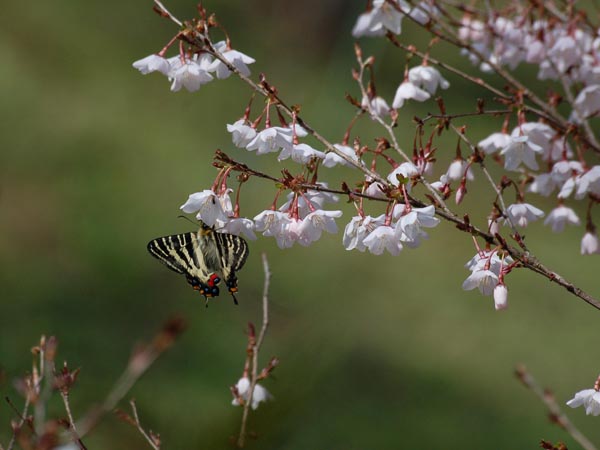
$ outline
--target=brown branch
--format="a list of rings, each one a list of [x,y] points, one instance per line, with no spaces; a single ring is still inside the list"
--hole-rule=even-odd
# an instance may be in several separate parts
[[[448,114],[433,114],[429,113],[424,117],[418,119],[423,123],[427,122],[433,119],[437,119],[446,121],[450,122],[454,119],[461,118],[478,116],[487,115],[498,115],[509,114],[513,110],[505,109],[503,110],[484,110],[466,113]]]
[[[542,388],[522,364],[515,369],[515,374],[519,380],[539,398],[545,405],[549,412],[549,416],[551,421],[562,428],[576,441],[586,450],[597,450],[593,443],[577,429],[559,407],[552,392],[547,389]]]
[[[163,325],[163,329],[156,335],[151,343],[142,345],[135,350],[129,361],[128,365],[103,402],[100,406],[92,409],[82,418],[77,426],[79,430],[79,435],[83,437],[96,425],[105,414],[112,411],[118,403],[156,360],[170,347],[186,328],[186,321],[181,317],[176,317],[169,320]]]
[[[245,444],[245,440],[247,431],[247,421],[255,387],[258,380],[258,354],[264,339],[269,323],[269,301],[268,297],[271,275],[267,258],[266,253],[262,253],[262,259],[264,275],[264,280],[262,306],[263,312],[262,325],[258,337],[252,349],[252,359],[251,382],[248,397],[244,404],[241,428],[237,444],[238,448],[243,448]]]

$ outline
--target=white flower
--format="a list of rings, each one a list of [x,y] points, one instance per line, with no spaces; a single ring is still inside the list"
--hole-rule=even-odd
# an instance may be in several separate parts
[[[256,135],[249,143],[246,147],[249,151],[256,150],[258,155],[264,154],[272,152],[276,152],[283,148],[291,148],[292,144],[292,135],[282,130],[287,130],[292,131],[289,129],[283,129],[280,127],[270,127],[264,129],[256,134]]]
[[[526,48],[526,53],[525,58],[526,62],[534,64],[541,64],[546,58],[546,46],[542,40],[536,39],[532,39],[528,44]]]
[[[405,100],[410,99],[422,102],[428,100],[431,95],[426,91],[420,88],[414,84],[409,81],[405,81],[401,83],[396,92],[392,105],[393,108],[401,108],[404,104]]]
[[[221,205],[223,211],[228,218],[233,216],[234,212],[233,209],[233,205],[229,194],[234,190],[229,188],[217,196],[217,198]],[[216,224],[219,225],[221,224]]]
[[[401,241],[406,243],[410,247],[415,247],[419,245],[421,239],[427,239],[428,235],[420,228],[424,227],[431,228],[437,226],[441,220],[435,217],[435,207],[431,205],[423,208],[411,208],[411,210],[408,214],[402,215],[396,225],[396,234],[400,237]]]
[[[460,180],[465,175],[465,171],[467,171],[466,175],[468,180],[472,180],[473,176],[470,166],[467,172],[468,163],[462,158],[456,158],[450,165],[446,173],[447,179],[450,180]]]
[[[573,225],[579,225],[580,221],[578,217],[574,211],[570,208],[566,207],[562,205],[560,205],[552,210],[544,222],[545,225],[551,225],[553,232],[562,232],[564,228],[567,223]]]
[[[398,187],[400,183],[398,177],[411,179],[409,178],[419,175],[418,169],[415,165],[409,162],[406,162],[401,164],[389,174],[387,178],[389,182]],[[410,191],[408,183],[406,186],[408,191]]]
[[[252,409],[257,409],[260,403],[272,399],[272,395],[263,387],[259,384],[256,384],[254,388],[251,405]],[[249,401],[250,389],[251,382],[247,377],[243,377],[237,382],[236,387],[239,398],[240,397],[245,401]],[[237,397],[232,400],[232,405],[236,406],[240,404]]]
[[[431,186],[438,191],[441,192],[448,186],[450,180],[449,180],[447,175],[445,174],[441,176],[439,180],[431,183]]]
[[[351,221],[346,226],[344,231],[343,242],[344,247],[348,250],[356,249],[362,252],[364,252],[367,248],[364,242],[364,238],[376,227],[382,226],[385,220],[385,216],[383,215],[377,218],[369,216],[362,217],[360,216],[354,216]]]
[[[577,179],[577,188],[575,196],[576,199],[581,199],[588,193],[592,194],[596,196],[600,196],[600,166],[597,165],[593,167],[588,171],[582,175]]]
[[[248,239],[252,240],[256,240],[257,238],[254,232],[254,222],[247,218],[229,218],[225,224],[221,228],[224,232],[236,235],[244,234]]]
[[[555,161],[563,158],[563,154],[566,149],[566,156],[571,158],[572,154],[571,149],[567,142],[566,146],[564,140],[555,138],[557,134],[549,125],[539,122],[527,122],[515,127],[511,134],[514,138],[523,135],[528,137],[530,142],[539,146],[542,148],[541,156],[544,160]]]
[[[244,148],[253,140],[257,133],[255,129],[247,124],[247,122],[245,119],[241,119],[232,124],[227,124],[227,131],[232,133],[232,140],[235,146],[239,148]]]
[[[558,70],[562,73],[566,72],[567,69],[573,65],[578,64],[581,58],[581,51],[574,38],[568,35],[564,35],[557,40],[552,48],[548,51],[548,55]]]
[[[199,90],[202,85],[209,82],[214,78],[208,73],[207,69],[210,59],[209,55],[204,54],[199,58],[195,54],[193,59],[181,63],[179,56],[175,61],[172,57],[170,60],[171,66],[168,76],[172,82],[171,91],[175,92],[180,91],[182,87],[191,92]]]
[[[405,12],[408,12],[409,8],[405,2],[401,0],[373,0],[373,7],[374,15],[372,21],[372,27],[381,22],[381,26],[395,34],[401,34],[401,21]]]
[[[247,65],[255,62],[254,59],[236,50],[228,49],[226,44],[223,40],[215,44],[215,47],[217,51],[221,52],[222,56],[234,66],[242,75],[247,76],[251,75]],[[210,72],[215,72],[218,79],[224,79],[229,77],[232,73],[223,62],[216,58],[206,69]]]
[[[306,144],[302,143],[297,145],[293,145],[290,147],[284,147],[278,157],[278,160],[281,161],[287,159],[291,156],[291,159],[296,162],[301,164],[305,164],[309,162],[312,158],[324,159],[326,157],[325,153],[317,150]]]
[[[465,290],[470,290],[478,288],[483,295],[491,295],[499,281],[497,274],[490,270],[481,269],[473,271],[469,277],[463,282],[462,288]]]
[[[548,173],[544,173],[536,176],[533,182],[529,187],[529,191],[545,196],[549,196],[557,186],[556,182],[552,175]]]
[[[542,152],[542,147],[530,141],[528,136],[511,136],[509,144],[503,148],[500,154],[505,157],[504,168],[511,171],[518,170],[521,163],[523,163],[530,168],[537,171],[539,167],[535,158],[535,153],[539,153]]]
[[[493,292],[494,301],[495,305],[495,309],[498,310],[506,309],[508,306],[507,300],[508,292],[507,288],[505,284],[497,284]]]
[[[557,184],[563,183],[558,195],[558,198],[568,198],[579,183],[581,179],[580,175],[583,173],[583,167],[581,163],[577,161],[559,161],[552,168],[552,175]]]
[[[394,228],[384,225],[376,228],[365,238],[363,240],[364,245],[368,248],[370,252],[376,255],[381,255],[386,250],[392,255],[397,256],[403,248]]]
[[[487,45],[488,34],[487,33],[486,24],[479,20],[475,20],[469,15],[464,15],[460,20],[462,25],[458,31],[458,35],[461,40],[479,42],[485,45]]]
[[[431,19],[432,17],[436,17],[440,15],[440,11],[432,2],[426,1],[420,1],[416,6],[411,9],[409,14],[411,18],[420,24],[423,25],[427,24]]]
[[[385,195],[386,190],[384,185],[378,182],[368,181],[369,183],[364,193],[369,196],[371,197],[378,198],[382,198],[380,199],[386,198],[386,193]],[[367,177],[368,180],[371,177]]]
[[[376,116],[382,118],[390,114],[390,108],[386,101],[380,96],[376,96],[370,99],[365,95],[362,100],[361,106],[369,112],[372,116]]]
[[[337,233],[338,229],[334,219],[342,216],[342,211],[338,210],[334,211],[316,210],[307,215],[302,221],[300,228],[300,233],[312,242],[317,240],[321,237],[322,231],[326,231],[329,233],[333,234]]]
[[[587,231],[584,235],[581,242],[581,254],[583,255],[600,254],[600,241],[596,233],[591,231]]]
[[[499,132],[495,132],[483,140],[478,143],[478,147],[486,154],[491,154],[496,152],[507,146],[510,142],[510,135],[506,133]]]
[[[228,220],[226,212],[224,211],[222,203],[219,197],[211,190],[204,190],[204,191],[191,194],[185,204],[184,204],[179,208],[186,213],[190,213],[197,212],[197,219],[202,221],[209,226],[214,226],[219,221],[224,222]]]
[[[574,101],[574,108],[578,118],[584,119],[600,112],[600,85],[596,84],[594,85],[588,86],[581,90]]]
[[[422,65],[411,68],[408,73],[409,82],[419,88],[424,90],[430,94],[434,94],[437,90],[438,86],[443,89],[447,89],[450,85],[448,81],[444,79],[438,70],[435,67]]]
[[[586,411],[586,415],[591,415],[596,416],[600,415],[600,393],[594,389],[586,389],[580,391],[576,393],[574,397],[566,403],[566,404],[572,408],[578,407],[582,405],[584,406]]]
[[[515,203],[508,206],[506,212],[512,223],[521,227],[526,227],[530,221],[532,222],[544,216],[544,212],[541,210],[527,203]]]
[[[488,233],[492,235],[493,236],[500,232],[500,225],[497,219],[489,218],[488,219]]]
[[[288,215],[280,211],[270,210],[265,210],[260,213],[254,217],[255,226],[255,230],[259,232],[273,232],[280,227],[281,227]]]
[[[346,166],[352,167],[352,165],[340,156],[334,152],[331,151],[327,153],[323,163],[324,166],[330,168],[338,164]],[[354,149],[346,145],[334,144],[334,147],[339,151],[347,156],[351,160],[355,162],[360,165],[359,159]]]
[[[157,71],[167,76],[170,68],[169,62],[164,58],[155,54],[146,57],[133,63],[133,67],[140,71],[144,75],[152,72]]]
[[[396,3],[393,5],[387,0],[374,0],[372,6],[371,10],[360,15],[353,29],[352,34],[355,38],[363,36],[382,36],[388,30],[395,34],[401,34],[401,21],[404,14],[398,10],[400,9],[406,13],[409,8],[403,0],[391,0]]]
[[[478,253],[465,264],[465,267],[472,272],[483,269],[489,269],[490,270],[499,276],[504,265],[509,265],[513,263],[513,259],[509,256],[502,258],[497,253],[490,250],[487,250],[480,253]]]
[[[363,36],[372,37],[378,36],[382,36],[387,32],[380,23],[373,24],[374,13],[372,9],[369,11],[361,14],[358,18],[352,31],[352,37],[358,38]]]

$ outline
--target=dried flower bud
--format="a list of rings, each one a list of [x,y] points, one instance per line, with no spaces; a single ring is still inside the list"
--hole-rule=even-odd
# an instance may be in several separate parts
[[[69,371],[66,360],[60,373],[56,374],[53,385],[54,389],[60,390],[64,394],[68,394],[71,388],[74,384],[80,371],[80,368],[75,369],[74,371]]]

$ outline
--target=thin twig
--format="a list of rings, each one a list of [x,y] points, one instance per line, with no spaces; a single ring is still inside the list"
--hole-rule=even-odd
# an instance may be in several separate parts
[[[19,422],[13,431],[11,439],[8,444],[6,450],[13,450],[16,440],[17,430],[21,429],[27,419],[28,410],[30,405],[30,401],[29,396],[27,396],[24,405],[23,410],[20,414],[17,410],[16,412],[19,418]],[[7,400],[12,407],[12,404],[7,397]]]
[[[397,140],[392,126],[386,122],[377,114],[372,111],[370,102],[367,102],[370,114],[372,118],[384,127],[391,141],[391,145],[402,158],[408,163],[412,163],[412,161],[408,156],[401,148]],[[453,215],[452,211],[449,209],[444,200],[439,193],[425,178],[418,174],[418,180],[423,184],[443,210],[448,214]],[[365,64],[357,54],[357,61],[360,67],[358,79],[357,81],[361,90],[362,95],[366,97],[367,93],[363,81]]]
[[[160,450],[160,446],[156,444],[150,435],[145,431],[140,422],[135,401],[133,398],[130,402],[136,427],[149,444],[154,450]]]
[[[482,158],[478,163],[478,164],[492,188],[495,192],[502,211],[500,211],[512,230],[514,236],[521,236],[510,216],[506,212],[507,210],[501,190],[498,185],[493,179]],[[476,146],[452,123],[449,125],[459,138],[468,145],[472,153],[475,154],[476,150]],[[522,239],[519,244],[527,253],[529,250]]]
[[[262,259],[264,275],[263,296],[262,303],[263,311],[262,326],[260,331],[258,337],[255,348],[256,348],[257,353],[260,349],[263,341],[269,324],[269,308],[268,295],[271,277],[271,274],[267,258],[266,253],[262,253]]]
[[[252,359],[251,382],[248,397],[244,404],[240,434],[237,443],[238,448],[243,448],[245,444],[245,440],[247,432],[247,421],[255,387],[257,383],[258,373],[258,355],[266,333],[269,323],[268,295],[271,275],[267,258],[266,253],[262,253],[262,259],[264,275],[263,297],[262,306],[263,312],[262,325],[258,337],[252,349]]]
[[[586,450],[597,450],[593,443],[584,435],[579,431],[562,411],[558,405],[553,395],[549,390],[542,388],[524,366],[521,365],[516,368],[516,374],[520,381],[536,395],[545,405],[549,411],[551,421],[561,427]]]
[[[60,392],[66,410],[69,422],[69,427],[73,435],[73,438],[81,450],[87,450],[87,449],[83,442],[78,434],[71,410],[69,401],[68,397],[69,395],[67,390]]]
[[[162,3],[162,2],[158,0],[154,0],[155,5],[172,21],[176,24],[181,27],[182,26],[182,22],[177,19],[174,15],[172,15]]]

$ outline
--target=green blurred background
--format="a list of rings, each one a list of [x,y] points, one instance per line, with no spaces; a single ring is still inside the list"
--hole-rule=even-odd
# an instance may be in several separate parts
[[[275,354],[282,362],[266,385],[276,399],[250,415],[250,429],[259,436],[247,448],[314,449],[460,448],[535,448],[541,438],[577,446],[564,432],[548,423],[544,406],[511,375],[515,364],[523,361],[543,384],[553,388],[560,404],[580,389],[590,387],[598,372],[598,312],[541,277],[519,271],[508,276],[510,309],[496,313],[491,299],[460,288],[468,273],[462,265],[475,253],[470,237],[443,223],[419,250],[406,250],[397,258],[344,251],[340,236],[326,236],[309,248],[278,249],[270,237],[251,242],[251,255],[240,277],[239,308],[225,296],[205,309],[203,300],[177,275],[165,269],[146,253],[146,243],[154,237],[191,230],[190,224],[176,217],[188,194],[210,187],[216,172],[210,165],[214,149],[220,148],[262,170],[276,174],[281,168],[273,155],[256,158],[233,147],[224,125],[241,117],[250,92],[236,79],[214,82],[195,93],[170,93],[168,81],[160,75],[141,76],[130,63],[162,48],[176,30],[151,11],[151,1],[57,2],[15,2],[4,5],[0,17],[0,134],[2,142],[0,173],[0,340],[1,394],[20,404],[11,380],[31,369],[30,349],[42,333],[59,337],[59,359],[83,370],[70,398],[76,417],[102,399],[125,366],[134,343],[151,337],[168,317],[182,313],[189,321],[189,330],[132,390],[145,425],[161,434],[166,448],[226,448],[239,429],[242,409],[232,407],[229,388],[241,375],[245,354],[247,321],[259,322],[262,283],[261,252],[267,252],[272,268],[271,324],[261,356],[264,363]],[[354,60],[350,30],[364,2],[259,0],[254,2],[206,1],[205,6],[216,13],[232,37],[234,47],[255,57],[254,76],[263,71],[288,102],[302,105],[302,115],[332,141],[339,141],[354,111],[342,98],[346,92],[358,94],[349,72]],[[530,248],[548,265],[593,294],[598,294],[598,260],[578,256],[582,228],[555,235],[536,223],[527,231]],[[382,40],[366,40],[365,54],[376,54],[378,93],[391,101],[406,58]],[[109,415],[85,441],[89,448],[147,448],[134,428]],[[274,188],[267,183],[254,179],[243,192],[242,213],[251,217],[272,203]],[[444,96],[450,111],[474,110],[475,98],[486,94],[451,76],[452,87]],[[412,144],[411,117],[436,108],[434,104],[410,105],[400,111],[399,140],[408,149]],[[494,195],[488,185],[474,184],[461,211],[488,204]],[[600,443],[599,421],[580,410],[569,411],[577,426]],[[468,121],[470,136],[477,141],[500,127],[501,119]],[[166,4],[180,19],[195,15],[194,1],[176,0]],[[8,442],[10,408],[0,404],[0,443]],[[455,138],[438,141],[440,161],[454,156]],[[367,143],[379,133],[367,118],[356,129]],[[404,42],[427,43],[407,22]],[[469,64],[441,45],[437,51],[467,70]],[[341,230],[354,212],[342,199]],[[354,181],[355,173],[334,170],[334,180]],[[57,397],[51,406],[57,415],[64,415]],[[536,203],[548,212],[553,205],[538,199]]]

